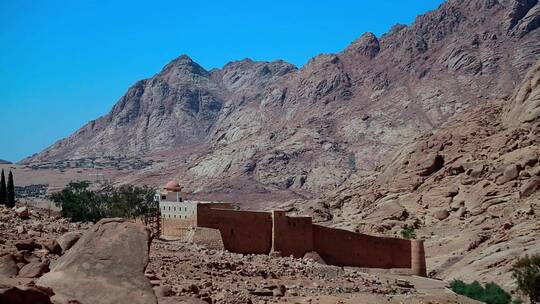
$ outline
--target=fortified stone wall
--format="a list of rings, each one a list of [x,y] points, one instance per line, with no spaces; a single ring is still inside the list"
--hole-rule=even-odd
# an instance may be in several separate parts
[[[163,219],[162,226],[164,235],[186,236],[189,231],[190,227],[205,227],[219,230],[223,244],[224,249],[232,252],[248,254],[267,254],[271,252],[278,252],[283,256],[303,257],[306,252],[316,251],[327,264],[341,266],[351,266],[371,268],[401,268],[408,269],[415,275],[426,276],[426,268],[423,242],[386,237],[373,236],[312,224],[311,217],[287,217],[284,211],[263,212],[243,211],[216,208],[211,204],[199,204],[195,219]]]
[[[286,216],[284,211],[272,211],[273,224],[272,245],[272,252],[280,252],[282,256],[288,256],[292,255],[297,258],[302,258],[306,252],[313,251],[313,242],[312,221],[311,217],[290,217]]]
[[[186,232],[192,227],[197,226],[196,221],[196,217],[194,216],[187,219],[171,218],[161,218],[161,230],[162,235],[172,236],[185,237]]]
[[[371,236],[352,232],[340,229],[331,228],[318,225],[313,225],[313,246],[315,251],[329,264],[340,266],[353,266],[371,268],[411,268],[411,241],[402,239]]]
[[[197,217],[197,226],[218,229],[219,229],[223,240],[223,244],[225,249],[232,252],[243,253],[267,254],[270,252],[272,240],[272,223],[271,214],[267,212],[238,211],[227,209],[218,209],[202,206],[198,208]]]

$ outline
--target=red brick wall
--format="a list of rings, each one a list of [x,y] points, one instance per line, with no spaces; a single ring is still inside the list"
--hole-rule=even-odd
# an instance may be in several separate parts
[[[290,217],[286,216],[284,211],[273,211],[273,229],[272,250],[280,252],[282,256],[288,256],[293,255],[294,257],[301,258],[307,252],[313,251],[312,217]]]
[[[215,209],[208,207],[201,206],[197,212],[197,225],[200,227],[206,227],[220,230],[223,241],[224,248],[229,251],[239,253],[245,253],[268,254],[271,248],[272,226],[271,214],[266,212],[261,212],[241,211],[222,209]]]
[[[344,230],[325,227],[318,225],[313,225],[313,246],[315,251],[329,264],[340,266],[351,266],[375,268],[411,268],[411,241],[402,239],[370,236],[364,234],[360,234]]]

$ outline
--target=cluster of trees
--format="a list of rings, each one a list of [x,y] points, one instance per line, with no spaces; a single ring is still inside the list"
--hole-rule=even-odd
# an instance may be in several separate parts
[[[457,293],[482,302],[490,304],[509,304],[511,300],[511,295],[504,290],[498,285],[494,283],[488,283],[483,286],[477,281],[469,284],[463,282],[459,280],[452,281],[450,286],[453,291]]]
[[[157,213],[157,207],[153,200],[154,190],[148,187],[139,187],[130,185],[126,185],[119,187],[106,186],[97,190],[92,190],[89,188],[91,184],[88,181],[70,182],[66,188],[61,191],[51,195],[51,199],[56,206],[60,207],[62,216],[73,221],[87,221],[96,222],[103,218],[113,217],[134,218],[140,218],[144,221],[147,221]]]
[[[531,304],[540,303],[540,255],[526,256],[518,259],[512,268],[512,277],[516,280],[517,290],[528,297]],[[512,300],[512,296],[495,283],[488,283],[483,286],[478,281],[468,284],[458,280],[453,280],[450,286],[453,291],[457,293],[482,302],[490,304],[511,304],[523,303],[520,299]]]
[[[10,208],[14,207],[15,205],[15,195],[14,182],[13,175],[11,171],[9,171],[7,183],[7,186],[4,171],[2,168],[0,179],[0,203],[1,205],[5,205]]]

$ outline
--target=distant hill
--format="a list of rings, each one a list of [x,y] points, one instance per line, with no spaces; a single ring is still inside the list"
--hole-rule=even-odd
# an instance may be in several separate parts
[[[12,162],[6,160],[0,159],[0,164],[12,164]]]

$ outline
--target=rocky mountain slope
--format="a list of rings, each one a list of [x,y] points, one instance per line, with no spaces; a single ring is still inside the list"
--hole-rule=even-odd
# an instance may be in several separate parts
[[[369,178],[351,179],[344,185],[321,200],[308,202],[298,202],[290,207],[297,212],[314,214],[322,221],[328,220],[337,226],[370,233],[397,235],[405,228],[416,229],[417,237],[425,239],[429,267],[432,276],[448,280],[455,279],[489,281],[497,282],[510,290],[514,288],[510,269],[516,258],[528,254],[540,254],[540,60],[526,75],[523,81],[508,100],[493,100],[485,101],[454,117],[437,130],[423,134],[412,143],[399,150],[380,174]]]
[[[194,192],[218,192],[228,188],[237,191],[286,191],[298,196],[309,197],[337,188],[349,179],[372,174],[403,144],[409,142],[426,130],[435,130],[454,115],[484,100],[490,101],[508,96],[540,53],[540,5],[537,0],[449,0],[436,10],[421,16],[410,26],[397,25],[381,38],[367,32],[338,54],[320,54],[299,69],[283,61],[255,62],[248,59],[229,63],[222,68],[207,71],[184,55],[172,61],[159,73],[132,86],[107,115],[89,123],[72,135],[24,161],[30,163],[95,156],[165,156],[166,161],[140,173],[134,180],[144,181],[168,168],[166,176],[160,176],[160,182],[175,175]]]

